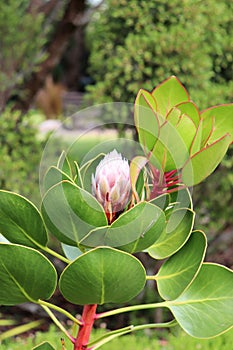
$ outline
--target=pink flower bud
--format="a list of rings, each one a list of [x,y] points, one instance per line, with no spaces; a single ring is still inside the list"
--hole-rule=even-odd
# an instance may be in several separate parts
[[[116,217],[117,213],[121,212],[126,206],[129,200],[131,187],[130,180],[130,173],[128,161],[121,156],[116,150],[114,150],[107,154],[100,162],[96,169],[95,175],[92,175],[92,193],[96,198],[103,206],[107,216],[110,224]]]

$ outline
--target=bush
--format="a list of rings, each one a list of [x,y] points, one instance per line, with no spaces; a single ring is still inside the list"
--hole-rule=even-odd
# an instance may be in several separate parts
[[[233,3],[228,0],[208,0],[204,2],[189,0],[157,0],[149,2],[145,0],[107,0],[100,10],[96,14],[88,28],[87,35],[90,51],[90,73],[97,84],[88,87],[88,100],[97,103],[101,103],[114,101],[133,102],[137,91],[142,87],[150,90],[165,78],[173,74],[178,76],[182,83],[187,87],[196,103],[203,108],[209,105],[227,102],[233,97],[233,83],[231,79],[233,73],[232,40],[233,29],[231,23],[231,15],[233,8]]]
[[[37,136],[37,130],[30,114],[22,116],[18,110],[13,112],[8,108],[1,114],[0,143],[0,188],[2,189],[14,191],[28,197],[38,203],[39,197],[39,186],[38,181],[39,177],[38,170],[42,151],[43,143]]]

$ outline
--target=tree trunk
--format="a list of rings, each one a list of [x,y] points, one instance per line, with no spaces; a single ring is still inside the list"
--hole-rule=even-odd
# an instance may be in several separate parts
[[[21,88],[25,93],[22,97],[20,96],[14,105],[14,109],[18,109],[25,113],[29,109],[32,100],[36,93],[43,85],[47,75],[50,73],[59,61],[61,57],[65,50],[67,44],[71,36],[75,31],[79,25],[82,25],[82,18],[84,14],[85,6],[85,0],[70,0],[67,5],[62,19],[59,22],[54,32],[50,42],[47,46],[46,52],[48,56],[41,64],[36,71],[31,75],[29,80],[25,81]]]

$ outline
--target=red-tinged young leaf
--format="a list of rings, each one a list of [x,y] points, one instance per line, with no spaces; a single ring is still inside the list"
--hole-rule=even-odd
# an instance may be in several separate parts
[[[192,143],[190,149],[190,154],[191,156],[199,151],[200,151],[201,147],[202,139],[203,120],[201,119],[197,129],[196,132],[196,133],[192,141]]]
[[[177,129],[173,124],[166,120],[166,123],[161,127],[160,132],[159,139],[156,143],[150,156],[150,162],[158,169],[162,168],[165,173],[172,170],[181,168],[189,157],[189,150],[182,137]]]
[[[140,89],[137,95],[135,102],[136,105],[139,105],[148,108],[148,107],[154,111],[154,113],[156,113],[157,107],[156,102],[154,98],[151,93],[146,90],[142,89]]]
[[[180,110],[183,113],[190,117],[194,123],[197,128],[200,122],[200,113],[198,109],[198,108],[195,103],[191,102],[183,102],[181,103],[176,105],[176,108]]]
[[[159,123],[158,118],[156,112],[156,105],[154,100],[150,93],[144,90],[140,90],[136,98],[134,111],[135,125],[137,129],[139,136],[139,141],[142,147],[147,154],[152,149],[156,142],[159,132]]]
[[[205,119],[201,118],[202,128],[201,146],[201,148],[205,147],[209,142],[209,140],[213,132],[214,128],[214,122],[215,122],[213,117],[212,117]],[[222,134],[221,136],[223,136]]]
[[[227,104],[225,105],[221,105],[212,107],[208,109],[207,109],[201,113],[201,117],[205,120],[203,121],[206,122],[212,118],[214,118],[214,129],[209,141],[212,142],[218,139],[227,133],[229,133],[231,137],[230,143],[231,142],[233,141],[233,104]]]
[[[163,82],[159,85],[152,91],[152,95],[155,99],[157,104],[157,112],[163,116],[165,118],[168,113],[169,113],[170,109],[180,103],[184,102],[188,102],[190,99],[188,92],[178,79],[174,76],[172,76]]]
[[[182,181],[185,185],[190,186],[196,185],[202,181],[210,175],[221,161],[225,154],[228,148],[230,140],[230,135],[225,135],[220,139],[192,156],[186,163],[182,170]]]
[[[186,114],[182,114],[180,110],[175,107],[168,113],[167,119],[171,125],[173,125],[176,131],[181,138],[185,145],[188,151],[190,149],[192,142],[193,139],[196,133],[196,126],[192,119],[187,115]]]

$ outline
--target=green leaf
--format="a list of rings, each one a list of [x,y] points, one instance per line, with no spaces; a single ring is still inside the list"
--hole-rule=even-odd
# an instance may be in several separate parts
[[[197,276],[189,286],[176,300],[168,302],[168,306],[180,325],[186,332],[192,336],[200,338],[207,338],[216,336],[230,329],[233,325],[233,316],[232,312],[233,308],[233,271],[221,265],[206,263],[204,263],[201,268]]]
[[[81,174],[81,171],[79,165],[75,160],[74,162],[74,166],[76,174],[75,178],[74,180],[77,185],[82,188],[83,188],[83,182]]]
[[[46,193],[49,189],[63,180],[67,180],[71,182],[72,182],[72,180],[68,175],[58,168],[54,166],[51,166],[46,173],[44,178],[43,180],[43,184],[44,190]]]
[[[44,342],[39,345],[33,348],[32,350],[55,350],[53,346],[48,342]]]
[[[201,146],[200,148],[206,147],[208,144],[208,142],[213,132],[214,128],[214,119],[213,117],[205,119],[201,118],[201,123],[202,127],[201,129],[202,133],[201,138]]]
[[[201,151],[200,150],[202,146],[202,141],[203,133],[202,135],[203,125],[203,119],[201,119],[201,120],[198,127],[196,131],[196,133],[192,141],[192,144],[190,148],[190,154],[191,156],[199,151]]]
[[[151,203],[141,202],[128,211],[124,213],[109,226],[104,227],[94,230],[81,241],[81,244],[85,246],[94,247],[102,245],[106,246],[117,247],[120,249],[130,252],[136,252],[145,249],[154,243],[163,231],[165,224],[165,216],[162,210]]]
[[[184,140],[179,132],[181,130],[175,126],[168,120],[167,120],[160,129],[159,138],[154,147],[151,153],[150,158],[150,162],[158,169],[162,168],[165,173],[172,170],[181,168],[188,158],[189,156],[189,150],[190,144],[186,145]]]
[[[139,136],[139,141],[142,147],[147,154],[153,148],[157,139],[159,132],[159,123],[156,111],[156,104],[154,99],[150,93],[145,90],[140,90],[137,96],[135,103],[135,108],[134,113],[135,123]]]
[[[229,133],[231,137],[231,143],[233,140],[233,104],[228,104],[224,105],[221,105],[212,107],[206,110],[201,113],[201,117],[205,120],[203,121],[206,122],[210,119],[214,118],[214,129],[212,134],[210,138],[210,142],[216,141],[216,140],[220,138],[227,133]]]
[[[183,113],[190,117],[194,123],[197,128],[200,122],[200,114],[198,109],[196,105],[192,102],[183,102],[177,105],[176,104],[176,108],[180,110]]]
[[[131,160],[130,167],[130,179],[131,183],[132,191],[137,201],[139,201],[139,197],[137,191],[136,186],[139,175],[141,171],[144,167],[147,164],[148,160],[146,157],[140,156],[136,156]]]
[[[150,199],[150,203],[162,209],[163,210],[168,207],[170,200],[170,195],[167,193],[165,193],[161,195],[151,200]]]
[[[191,235],[189,239],[181,249],[167,260],[165,262],[160,269],[156,277],[157,284],[159,293],[162,298],[168,300],[172,300],[178,297],[187,287],[196,275],[203,261],[206,249],[207,244],[205,235],[200,231],[194,231]]]
[[[1,243],[0,246],[0,304],[5,305],[14,305],[30,301],[38,301],[38,299],[49,299],[54,292],[57,280],[57,275],[54,267],[46,257],[39,252],[31,248],[25,247],[18,245]]]
[[[63,242],[62,245],[61,243],[62,249],[65,255],[70,261],[74,260],[78,257],[83,254],[81,250],[76,247],[64,244]]]
[[[230,135],[226,135],[220,139],[209,146],[205,148],[191,157],[186,163],[182,170],[182,181],[185,185],[190,186],[196,185],[202,181],[212,173],[221,161],[225,154],[228,148],[230,140]]]
[[[146,278],[145,270],[139,260],[127,253],[119,251],[115,249],[107,247],[99,247],[84,254],[78,258],[68,266],[66,268],[61,275],[59,285],[62,294],[68,301],[74,304],[92,304],[115,303],[120,303],[127,302],[138,294],[143,288],[145,284]]]
[[[151,221],[151,224],[147,230],[140,235],[138,239],[131,243],[121,246],[117,248],[127,252],[134,253],[142,251],[146,249],[152,245],[159,238],[162,233],[165,226],[165,216],[163,212],[157,209],[155,211],[156,205],[153,209],[147,206],[145,215],[149,218],[150,213],[151,213],[153,217],[153,210],[154,212],[154,217]]]
[[[180,103],[189,101],[190,99],[186,89],[184,87],[178,79],[174,76],[172,76],[163,82],[159,85],[152,91],[152,95],[154,98],[157,104],[157,112],[163,116],[165,117],[169,113],[170,109]]]
[[[15,193],[2,190],[0,190],[0,233],[9,241],[13,243],[20,244],[35,248],[39,246],[46,246],[48,239],[46,230],[41,216],[37,208],[30,201],[23,197]]]
[[[170,206],[172,206],[173,210],[175,209],[182,208],[186,208],[193,209],[192,197],[190,192],[189,188],[186,187],[179,190],[173,192],[169,194],[170,198]]]
[[[72,171],[70,163],[65,152],[66,151],[63,151],[60,156],[58,160],[57,167],[59,169],[69,177],[73,178],[72,177]]]
[[[44,196],[42,204],[42,214],[46,225],[53,235],[54,235],[62,242],[69,245],[77,246],[82,239],[93,229],[97,227],[106,226],[107,224],[107,219],[103,209],[99,203],[91,194],[72,183],[63,180],[62,182],[52,187]]]
[[[158,240],[148,249],[149,255],[156,259],[163,259],[168,257],[172,255],[178,251],[185,243],[188,239],[191,233],[193,226],[195,213],[191,210],[186,208],[183,208],[172,211],[165,229]]]
[[[181,114],[181,111],[175,107],[170,111],[170,112],[167,117],[167,119],[171,125],[173,125],[176,130],[183,141],[187,149],[189,150],[191,146],[194,137],[196,133],[197,128],[196,128],[195,124],[191,118],[185,114]]]

